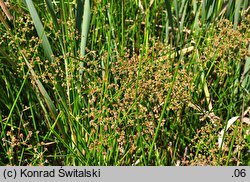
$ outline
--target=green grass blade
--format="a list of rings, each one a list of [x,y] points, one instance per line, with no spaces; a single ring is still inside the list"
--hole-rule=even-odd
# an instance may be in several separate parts
[[[85,55],[85,49],[87,44],[87,40],[89,28],[90,23],[91,13],[90,0],[85,0],[84,7],[84,13],[81,26],[81,34],[80,51],[80,55],[83,56]],[[80,69],[79,74],[80,72],[80,80],[82,80],[82,76],[83,72],[82,69]],[[81,62],[80,65],[82,67],[83,66],[83,62]]]
[[[228,4],[226,12],[226,17],[230,19],[231,19],[231,14],[233,13],[231,13],[233,9],[234,1],[235,0],[229,0],[228,3]]]
[[[25,0],[26,3],[28,8],[33,21],[37,32],[39,37],[42,41],[42,45],[44,49],[45,53],[46,56],[49,61],[53,62],[54,60],[52,54],[53,56],[53,53],[48,39],[45,33],[45,31],[40,18],[38,14],[32,1],[33,0]]]
[[[235,9],[234,20],[234,29],[236,29],[238,25],[240,17],[240,10],[242,2],[242,0],[237,0],[239,1],[236,1],[235,7],[236,5]]]
[[[24,79],[20,89],[19,90],[12,106],[11,107],[9,114],[7,118],[7,120],[4,126],[3,131],[5,131],[5,129],[9,121],[9,120],[11,117],[15,107],[16,107],[17,103],[17,102],[22,91],[27,79]],[[3,138],[3,136],[4,132],[1,133],[1,138]],[[29,71],[25,74],[28,75]],[[11,126],[13,127],[12,124]]]
[[[53,7],[52,2],[49,0],[45,0],[47,6],[49,10],[51,16],[56,29],[57,30],[59,30],[59,26],[55,12],[55,11]]]
[[[167,10],[168,17],[169,23],[171,27],[171,31],[173,35],[174,39],[175,37],[175,32],[174,28],[173,17],[171,9],[171,5],[169,0],[165,0],[165,2]]]
[[[76,29],[78,32],[79,34],[81,31],[81,27],[83,12],[83,6],[84,8],[83,4],[83,0],[77,0],[76,16],[76,21],[75,19],[76,23]]]
[[[249,88],[250,84],[250,79],[249,74],[246,73],[249,73],[250,69],[250,57],[248,56],[244,59],[246,60],[245,62],[244,69],[243,73],[241,77],[242,87],[246,89],[248,89],[249,93],[250,92]],[[250,46],[249,44],[248,50],[250,53]]]
[[[25,61],[31,72],[31,74],[34,78],[38,88],[41,94],[42,94],[47,105],[53,118],[55,119],[57,117],[57,113],[56,108],[53,103],[52,99],[51,99],[43,85],[40,81],[39,79],[35,79],[37,76],[35,72],[34,71],[26,58],[23,54],[22,52],[22,55]]]
[[[11,29],[4,17],[0,12],[0,22],[5,26],[6,30],[10,30]]]
[[[186,3],[184,9],[181,20],[180,25],[180,32],[182,32],[184,27],[184,21],[186,16],[186,12],[188,3]]]
[[[177,0],[174,0],[174,6],[175,14],[177,21],[177,25],[179,29],[179,18],[180,20],[179,15],[179,6]]]
[[[174,76],[172,81],[171,84],[170,88],[166,96],[163,108],[161,112],[160,118],[156,128],[155,131],[155,132],[152,142],[150,146],[150,148],[148,156],[148,161],[149,163],[151,159],[154,146],[158,137],[158,135],[160,128],[161,124],[166,113],[166,109],[169,104],[170,98],[171,100],[171,95],[173,88],[174,85],[178,74],[179,73],[178,68],[179,70],[180,60],[174,70]]]

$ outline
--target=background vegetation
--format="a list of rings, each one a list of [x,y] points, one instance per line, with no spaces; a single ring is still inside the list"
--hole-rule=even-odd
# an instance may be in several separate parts
[[[175,0],[171,1],[155,0],[97,0],[93,1],[85,0],[32,0],[10,0],[5,3],[1,0],[0,22],[0,123],[0,165],[207,165],[250,165],[249,104],[249,82],[250,2],[246,0]]]

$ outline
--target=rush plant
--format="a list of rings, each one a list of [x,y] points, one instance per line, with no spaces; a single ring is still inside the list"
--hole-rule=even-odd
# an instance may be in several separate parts
[[[223,136],[224,148],[218,146],[219,131],[227,126],[227,121],[236,116],[248,117],[246,110],[249,104],[249,1],[217,0],[148,0],[144,1],[116,0],[62,0],[58,1],[44,0],[0,1],[1,8],[0,15],[0,129],[1,133],[0,152],[0,165],[169,165],[245,165],[249,162],[246,153],[250,148],[247,122],[237,121]]]

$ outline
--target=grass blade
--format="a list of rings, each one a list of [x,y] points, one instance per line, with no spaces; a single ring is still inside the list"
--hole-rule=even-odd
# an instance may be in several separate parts
[[[238,0],[240,1],[236,1],[235,7],[236,5],[235,9],[234,22],[234,29],[236,29],[238,25],[240,17],[240,10],[242,2],[242,0]]]
[[[53,56],[53,53],[48,39],[45,33],[45,31],[40,18],[38,14],[32,1],[33,0],[25,0],[26,4],[28,8],[33,21],[39,37],[42,41],[42,45],[44,49],[46,57],[50,60],[49,61],[53,62],[54,60],[52,54]]]
[[[245,62],[243,74],[242,73],[241,79],[242,87],[248,90],[249,92],[250,90],[249,91],[250,87],[249,89],[250,84],[250,79],[249,74],[246,73],[249,73],[250,67],[250,57],[248,56],[244,59],[246,60]],[[250,46],[249,44],[248,50],[250,53]]]
[[[80,55],[83,57],[85,54],[85,50],[87,43],[88,32],[90,23],[91,13],[90,1],[89,0],[85,0],[84,5],[84,13],[81,26],[81,34],[80,51]],[[83,72],[82,69],[80,69],[79,74],[80,72],[80,81],[82,80],[82,76]],[[82,67],[83,66],[83,62],[81,62],[80,65]]]
[[[59,26],[55,12],[55,11],[52,4],[50,0],[45,0],[45,1],[47,5],[51,16],[56,29],[57,30],[59,30]]]
[[[171,27],[171,31],[173,35],[174,39],[175,37],[175,33],[173,21],[173,17],[171,9],[171,5],[169,1],[167,0],[165,0],[165,2],[167,10],[168,17],[169,23]],[[171,42],[172,44],[172,41]]]
[[[5,129],[9,121],[10,118],[11,120],[11,117],[15,107],[16,107],[17,103],[17,102],[22,91],[27,79],[24,79],[20,89],[19,90],[12,106],[11,107],[9,114],[7,118],[7,120],[4,126],[3,131],[5,131]],[[1,133],[1,138],[3,138],[3,136],[4,132]],[[28,75],[29,71],[25,74]],[[13,127],[12,123],[11,126]]]
[[[78,32],[79,34],[81,31],[81,27],[83,12],[83,7],[82,9],[83,5],[83,0],[77,0],[77,4],[76,15],[76,21],[75,19],[76,23],[76,29]]]

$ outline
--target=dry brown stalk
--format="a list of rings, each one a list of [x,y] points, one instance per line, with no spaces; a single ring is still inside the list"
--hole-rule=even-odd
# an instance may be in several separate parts
[[[13,17],[9,11],[7,7],[3,1],[4,0],[0,0],[0,5],[3,11],[9,20],[13,20]]]

